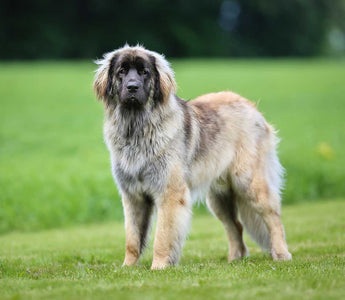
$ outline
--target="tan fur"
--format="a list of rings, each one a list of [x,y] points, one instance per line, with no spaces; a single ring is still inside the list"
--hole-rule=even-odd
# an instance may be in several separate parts
[[[99,70],[99,73],[94,83],[94,89],[97,95],[98,95],[98,99],[104,99],[106,95],[105,96],[106,91],[106,87],[108,74],[108,70],[105,68]]]
[[[126,254],[124,265],[136,265],[145,244],[151,221],[153,208],[157,208],[157,227],[155,236],[152,269],[160,269],[178,263],[184,241],[187,234],[191,217],[191,209],[193,202],[207,195],[207,203],[210,210],[223,224],[229,240],[229,263],[248,254],[242,235],[243,228],[241,222],[252,237],[263,249],[269,249],[273,259],[278,260],[292,259],[285,240],[285,235],[280,216],[280,194],[283,170],[276,153],[277,140],[274,129],[268,124],[252,102],[232,92],[222,92],[203,95],[187,103],[175,96],[176,85],[173,72],[163,56],[139,46],[133,47],[126,46],[105,55],[96,74],[94,86],[98,98],[103,100],[106,104],[104,131],[105,140],[111,156],[113,174],[122,195],[125,216],[126,232]],[[158,72],[162,102],[151,93],[146,105],[138,112],[128,112],[123,115],[118,98],[106,90],[116,90],[119,83],[111,71],[112,59],[122,60],[127,55],[144,57],[149,61],[153,62],[152,75],[155,67]],[[152,91],[157,78],[153,76],[150,81]]]
[[[255,104],[253,102],[249,101],[246,99],[235,93],[229,91],[225,91],[223,92],[213,93],[202,95],[193,100],[193,104],[199,103],[203,103],[208,106],[212,109],[217,109],[222,106],[225,105],[231,104],[235,102],[241,102],[246,104],[255,108]]]
[[[177,263],[179,258],[179,253],[181,250],[183,242],[185,238],[184,233],[179,232],[178,228],[186,224],[180,224],[180,214],[191,215],[191,211],[187,204],[190,203],[188,187],[182,180],[183,176],[182,170],[178,167],[171,172],[169,181],[165,191],[161,199],[158,200],[158,205],[157,228],[154,244],[154,254],[152,266],[152,269],[160,269]],[[184,222],[189,222],[189,220],[183,219]]]
[[[162,70],[164,70],[163,66],[158,65],[157,67],[158,71],[161,75],[160,76],[160,83],[162,92],[164,96],[164,99],[168,100],[171,93],[175,93],[176,91],[176,83],[173,77],[168,73],[166,73]]]

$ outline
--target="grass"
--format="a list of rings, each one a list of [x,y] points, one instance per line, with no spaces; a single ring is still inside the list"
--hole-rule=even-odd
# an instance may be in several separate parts
[[[111,178],[109,158],[102,136],[102,125],[103,113],[101,104],[96,101],[91,88],[95,65],[88,62],[20,62],[16,63],[0,63],[0,234],[14,230],[27,231],[109,220],[122,220],[122,210],[118,194]],[[189,99],[204,93],[223,90],[233,90],[256,102],[267,119],[276,126],[282,139],[280,147],[280,157],[287,171],[287,177],[284,203],[288,204],[327,198],[339,197],[345,194],[344,175],[345,155],[345,124],[343,114],[345,110],[345,60],[175,60],[173,64],[179,86],[179,96]]]
[[[328,201],[288,206],[282,211],[290,250],[293,255],[293,260],[288,262],[273,262],[268,255],[263,253],[246,237],[251,256],[231,264],[227,264],[227,244],[225,234],[219,221],[208,215],[198,216],[194,218],[191,234],[185,245],[184,254],[179,266],[162,271],[149,271],[152,258],[152,246],[145,252],[139,267],[122,269],[121,264],[124,257],[124,233],[123,224],[117,222],[43,231],[36,233],[10,233],[0,236],[0,294],[2,299],[45,299],[68,298],[127,299],[131,298],[150,299],[223,299],[227,298],[242,299],[254,298],[279,299],[342,299],[345,292],[344,280],[345,250],[344,216],[345,204],[344,198],[337,201]]]

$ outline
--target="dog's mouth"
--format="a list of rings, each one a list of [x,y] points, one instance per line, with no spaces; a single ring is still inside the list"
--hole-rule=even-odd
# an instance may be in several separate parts
[[[135,109],[142,109],[145,105],[147,101],[147,95],[143,92],[145,91],[139,90],[141,91],[134,92],[122,91],[120,94],[120,99],[119,99],[122,106],[128,110]]]
[[[133,95],[130,96],[125,98],[123,102],[122,102],[125,107],[128,108],[139,108],[143,106],[142,100],[141,102],[140,99]]]
[[[137,97],[133,96],[131,96],[127,98],[127,101],[134,102],[138,102],[139,101]]]

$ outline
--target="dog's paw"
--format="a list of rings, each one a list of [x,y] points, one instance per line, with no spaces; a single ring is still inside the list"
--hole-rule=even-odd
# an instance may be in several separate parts
[[[244,245],[243,247],[236,249],[231,249],[229,252],[228,258],[228,262],[230,263],[234,261],[242,258],[249,255],[246,247]]]
[[[274,261],[287,261],[292,259],[292,257],[291,253],[287,251],[278,253],[278,252],[273,251],[272,250],[271,255]]]
[[[161,270],[165,269],[170,266],[169,264],[162,262],[153,262],[151,266],[151,270]]]
[[[135,264],[127,264],[123,263],[121,267],[124,268],[129,268],[134,267],[137,265]]]
[[[126,257],[122,265],[122,267],[128,267],[137,265],[138,259],[136,258],[130,258]]]

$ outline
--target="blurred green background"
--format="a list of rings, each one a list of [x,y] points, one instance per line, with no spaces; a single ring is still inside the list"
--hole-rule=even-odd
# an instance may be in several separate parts
[[[240,56],[306,56],[324,54],[337,54],[345,51],[345,0],[277,0],[273,1],[247,0],[126,0],[59,0],[2,0],[0,6],[0,58],[6,59],[75,58],[94,58],[111,49],[123,45],[126,41],[131,44],[142,43],[147,47],[171,57]]]
[[[302,0],[280,1],[158,1],[32,1],[1,1],[0,17],[0,233],[16,230],[27,231],[84,223],[122,219],[122,210],[118,193],[111,177],[109,157],[102,136],[103,107],[95,99],[92,90],[93,72],[96,67],[92,60],[113,49],[121,46],[126,42],[143,44],[148,48],[166,54],[172,63],[179,88],[178,95],[186,99],[191,99],[203,93],[225,90],[232,90],[255,102],[268,121],[278,129],[281,140],[279,151],[282,163],[286,169],[286,183],[283,199],[284,204],[340,198],[345,196],[345,124],[344,120],[345,106],[345,36],[344,17],[345,1]]]

